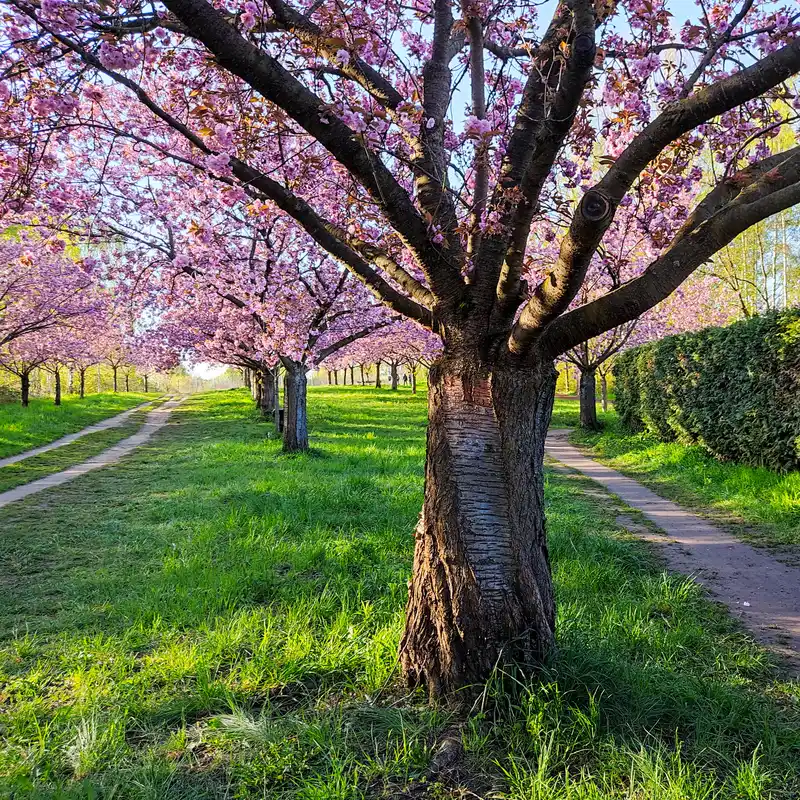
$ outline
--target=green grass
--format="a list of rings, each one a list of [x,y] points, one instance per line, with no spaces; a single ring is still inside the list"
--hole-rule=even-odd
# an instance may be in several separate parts
[[[589,447],[593,456],[646,485],[661,495],[699,511],[726,524],[733,533],[755,544],[782,549],[792,556],[794,546],[800,545],[800,471],[783,475],[765,469],[718,461],[700,446],[661,442],[648,434],[631,434],[622,429],[616,414],[608,413],[602,433],[592,433],[576,430],[571,437],[574,443]]]
[[[549,525],[559,605],[559,652],[538,680],[494,679],[469,713],[433,708],[400,686],[395,661],[422,487],[425,417],[424,398],[382,389],[312,388],[309,406],[314,453],[284,457],[242,390],[192,397],[173,412],[176,423],[115,468],[103,470],[0,511],[0,796],[20,798],[347,800],[500,797],[516,800],[729,800],[797,798],[800,787],[800,690],[776,679],[767,658],[690,580],[665,575],[647,546],[624,534],[615,523],[615,510],[594,504],[580,480],[554,473],[547,477]],[[425,782],[436,740],[458,722],[465,756],[448,782],[432,786]]]
[[[136,411],[120,426],[84,436],[68,445],[46,452],[0,468],[0,492],[4,492],[13,488],[61,471],[92,458],[137,432],[145,420],[148,413],[163,401],[155,401]]]
[[[0,404],[0,459],[43,445],[142,403],[157,397],[158,393],[132,393],[104,393],[88,395],[82,400],[76,396],[64,396],[61,406],[55,406],[51,398],[31,398],[29,407],[25,408],[18,404]]]

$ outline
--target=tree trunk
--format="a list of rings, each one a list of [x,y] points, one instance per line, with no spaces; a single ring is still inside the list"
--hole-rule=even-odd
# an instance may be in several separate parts
[[[570,368],[568,362],[565,365],[565,394],[571,394],[570,385]]]
[[[69,368],[68,373],[68,388],[67,390],[69,394],[74,394],[74,370],[71,368]]]
[[[85,399],[85,387],[86,369],[79,369],[79,395],[81,399]]]
[[[146,393],[148,392],[149,378],[147,374],[146,373],[143,377],[144,385],[144,392]]]
[[[600,377],[601,389],[601,406],[604,413],[608,411],[608,382],[606,373],[601,373]]]
[[[299,364],[285,370],[285,399],[283,447],[284,452],[300,452],[308,450],[307,409],[307,380],[304,365]]]
[[[272,371],[273,381],[274,405],[274,415],[273,420],[276,433],[280,434],[283,430],[281,422],[280,384],[280,366],[278,363]],[[284,387],[284,395],[285,393],[285,385]]]
[[[580,371],[579,393],[580,415],[580,426],[585,429],[590,430],[598,430],[600,426],[597,418],[596,399],[596,373],[594,369],[588,369]]]
[[[334,378],[334,384],[338,386],[339,385],[338,376],[338,370],[335,369],[333,372]]]
[[[20,376],[21,384],[21,403],[23,407],[29,407],[30,389],[30,372],[25,372]]]
[[[252,398],[257,408],[261,409],[261,397],[263,388],[262,381],[262,377],[260,372],[256,372],[253,377],[251,391]]]
[[[417,380],[416,375],[417,371],[415,367],[411,369],[411,386],[412,394],[416,395],[417,391]]]
[[[352,364],[349,369],[350,369],[350,385],[353,386],[355,385],[354,371],[354,367]]]
[[[552,647],[554,639],[555,607],[545,532],[543,465],[544,443],[555,393],[556,373],[550,363],[531,369],[500,370],[489,374],[473,363],[449,362],[432,368],[429,375],[429,419],[423,511],[417,528],[414,564],[400,654],[402,669],[410,686],[424,685],[432,697],[487,680],[498,663],[539,664]]]
[[[361,386],[365,386],[365,376],[363,364],[359,365],[360,372]]]
[[[243,370],[243,379],[244,387],[248,389],[252,389],[252,380],[251,373],[250,369],[245,367]]]
[[[114,394],[118,392],[118,367],[112,367],[113,373],[113,388]]]
[[[54,371],[54,381],[55,385],[54,392],[54,403],[57,407],[61,405],[61,380],[60,369],[56,368]]]
[[[380,369],[381,363],[379,360],[376,364],[376,376],[375,389],[381,389],[381,376]]]
[[[261,412],[264,417],[272,417],[274,413],[277,397],[275,393],[275,389],[274,370],[267,368],[262,368],[259,372],[259,382],[260,386],[259,399],[259,407]]]
[[[391,362],[390,367],[391,389],[396,391],[398,388],[398,368],[396,362]]]
[[[130,374],[126,372],[124,376],[125,382],[125,390],[127,394],[130,390],[130,386],[129,382]]]
[[[331,370],[327,370],[328,378],[328,385],[332,385],[332,374]]]

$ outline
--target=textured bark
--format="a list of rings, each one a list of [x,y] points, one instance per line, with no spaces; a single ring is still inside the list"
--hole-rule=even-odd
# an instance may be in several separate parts
[[[30,373],[24,373],[20,376],[21,386],[21,404],[24,408],[29,406],[30,390]]]
[[[594,369],[581,370],[580,377],[579,395],[580,413],[580,423],[581,427],[590,430],[597,430],[600,426],[597,418],[596,399],[596,373]]]
[[[398,388],[398,367],[396,362],[390,362],[390,369],[391,389],[396,391]]]
[[[259,395],[259,407],[263,416],[267,418],[273,416],[277,398],[275,392],[275,386],[273,370],[267,368],[259,369],[258,382],[260,386]]]
[[[417,530],[413,574],[410,586],[405,630],[400,647],[400,660],[408,684],[425,686],[432,697],[487,679],[499,661],[533,665],[540,663],[554,643],[555,607],[546,540],[543,489],[544,441],[552,410],[556,376],[552,365],[488,373],[473,365],[443,361],[429,372],[429,416],[424,507]]]
[[[54,385],[55,383],[54,392],[54,403],[57,407],[61,405],[61,377],[59,369],[54,369]]]
[[[285,375],[285,410],[283,448],[284,452],[300,452],[308,450],[309,445],[308,440],[307,417],[306,407],[307,399],[307,379],[303,364],[287,368]]]
[[[249,368],[243,368],[243,379],[244,387],[248,389],[252,389],[252,381],[251,372]]]

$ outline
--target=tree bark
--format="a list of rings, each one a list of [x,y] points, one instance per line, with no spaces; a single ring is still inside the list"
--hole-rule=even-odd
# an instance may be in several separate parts
[[[333,372],[334,378],[334,385],[339,385],[338,374],[338,370],[335,369]]]
[[[474,364],[454,360],[441,362],[429,372],[429,414],[424,505],[417,529],[413,573],[409,591],[405,629],[400,648],[401,665],[408,684],[425,686],[432,698],[486,680],[498,663],[538,664],[549,651],[554,641],[555,607],[545,532],[543,465],[544,445],[555,393],[556,373],[551,364],[489,372]]]
[[[79,369],[79,395],[81,399],[85,399],[85,387],[86,369]]]
[[[608,386],[607,373],[604,372],[600,374],[601,392],[601,406],[604,413],[608,412]]]
[[[129,382],[130,374],[126,372],[124,376],[125,382],[125,391],[127,394],[130,390],[130,384]]]
[[[332,385],[332,374],[331,370],[327,370],[328,380],[328,385]]]
[[[54,392],[54,403],[57,407],[61,405],[61,380],[60,369],[56,368],[54,371],[54,385],[55,383]]]
[[[376,364],[376,376],[375,389],[381,389],[381,376],[380,369],[381,363],[379,360]]]
[[[358,366],[360,370],[361,386],[365,386],[365,376],[363,363]]]
[[[21,384],[21,404],[24,408],[29,406],[30,390],[30,372],[25,372],[20,376]]]
[[[263,416],[267,418],[273,416],[277,399],[275,392],[274,370],[267,368],[262,368],[259,372],[259,383],[260,387],[259,400],[259,407]]]
[[[307,407],[307,379],[304,365],[298,364],[286,369],[285,378],[285,401],[283,447],[284,452],[300,452],[308,450]]]
[[[412,394],[416,395],[417,391],[417,376],[416,378],[417,370],[414,366],[411,370],[411,384]]]
[[[68,373],[68,386],[67,390],[69,394],[74,394],[74,370],[71,368],[69,368]]]
[[[349,369],[350,369],[350,385],[353,386],[355,385],[354,371],[354,367],[352,364]]]
[[[252,389],[252,381],[251,372],[249,368],[245,367],[243,370],[243,379],[244,387],[248,389]]]
[[[114,394],[118,392],[118,367],[112,367],[113,373],[113,388]]]
[[[600,427],[597,417],[596,398],[596,371],[593,369],[585,369],[580,372],[579,398],[580,412],[580,426],[585,429],[590,430],[598,430]]]
[[[398,388],[398,368],[396,362],[391,362],[390,367],[391,389],[395,392]]]
[[[149,377],[146,373],[143,377],[144,385],[144,392],[147,393],[148,391],[149,381]]]

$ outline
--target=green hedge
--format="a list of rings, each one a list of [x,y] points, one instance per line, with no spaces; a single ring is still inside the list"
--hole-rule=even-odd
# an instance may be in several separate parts
[[[615,361],[616,396],[615,405],[624,426],[633,431],[648,431],[663,440],[701,444],[720,459],[769,468],[783,472],[800,468],[800,309],[748,319],[725,328],[710,328],[696,333],[674,336],[626,351]]]

